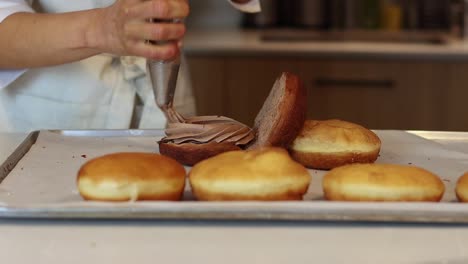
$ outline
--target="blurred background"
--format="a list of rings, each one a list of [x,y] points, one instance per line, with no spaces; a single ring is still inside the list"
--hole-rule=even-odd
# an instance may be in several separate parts
[[[263,103],[275,80],[283,70],[299,74],[308,93],[308,118],[324,119],[337,118],[358,123],[373,129],[439,130],[448,131],[468,131],[468,26],[468,1],[458,0],[261,0],[263,12],[259,14],[242,14],[231,7],[225,0],[191,0],[192,12],[187,22],[189,30],[184,43],[197,103],[198,115],[213,114],[229,116],[250,125]]]

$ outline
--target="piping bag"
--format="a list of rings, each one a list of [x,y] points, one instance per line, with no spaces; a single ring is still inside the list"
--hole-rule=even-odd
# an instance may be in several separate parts
[[[180,54],[169,60],[155,60],[147,59],[147,68],[151,82],[157,106],[163,111],[169,123],[184,123],[184,118],[173,108],[173,103],[180,66]],[[163,21],[152,19],[151,22],[180,23],[183,21],[179,19],[175,19],[170,21]],[[170,41],[146,41],[150,44],[157,45],[167,43]]]

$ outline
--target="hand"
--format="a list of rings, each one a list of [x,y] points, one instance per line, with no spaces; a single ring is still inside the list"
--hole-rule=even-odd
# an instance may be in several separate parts
[[[188,16],[189,12],[188,0],[119,0],[113,5],[103,9],[95,19],[94,25],[97,30],[92,34],[90,42],[96,42],[95,46],[104,52],[122,55],[127,55],[140,56],[157,60],[164,60],[169,59],[177,55],[179,51],[180,41],[184,36],[186,29],[183,23],[152,23],[148,20],[152,18],[162,20],[182,19]],[[170,41],[165,44],[152,45],[148,43],[147,40],[158,41]]]

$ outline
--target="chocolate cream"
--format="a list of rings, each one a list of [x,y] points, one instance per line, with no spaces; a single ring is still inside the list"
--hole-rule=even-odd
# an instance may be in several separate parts
[[[196,117],[182,118],[175,122],[170,122],[165,131],[167,136],[161,140],[164,142],[169,142],[177,144],[188,143],[192,143],[201,144],[211,142],[224,143],[229,142],[239,146],[246,145],[250,143],[255,138],[255,134],[251,128],[233,119],[222,116],[194,116]]]

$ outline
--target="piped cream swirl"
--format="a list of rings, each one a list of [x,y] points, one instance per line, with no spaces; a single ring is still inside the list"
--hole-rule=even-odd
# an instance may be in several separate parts
[[[166,137],[162,139],[162,142],[171,142],[176,144],[189,143],[198,143],[198,144],[211,142],[215,142],[219,143],[224,142],[230,142],[239,145],[246,145],[252,141],[255,137],[255,133],[247,126],[233,119],[222,116],[194,116],[196,117],[184,118],[184,122],[169,123],[166,129]]]

